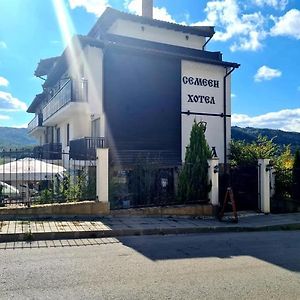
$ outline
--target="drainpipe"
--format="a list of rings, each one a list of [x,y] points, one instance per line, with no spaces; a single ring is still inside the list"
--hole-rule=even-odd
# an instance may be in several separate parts
[[[205,49],[205,47],[209,42],[212,38],[214,36],[210,36],[212,37],[208,37],[210,38],[206,41],[202,47],[203,52]]]
[[[227,110],[226,105],[227,101],[226,92],[227,92],[226,87],[226,80],[229,75],[235,70],[235,67],[233,67],[228,71],[226,67],[226,73],[223,79],[223,94],[224,104],[223,102],[224,107],[224,111],[223,115],[224,121],[224,165],[226,169],[227,163]]]

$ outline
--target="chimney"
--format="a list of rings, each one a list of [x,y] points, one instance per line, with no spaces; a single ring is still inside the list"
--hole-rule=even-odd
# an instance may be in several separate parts
[[[147,17],[152,19],[153,17],[153,0],[142,0],[142,15],[143,17]]]

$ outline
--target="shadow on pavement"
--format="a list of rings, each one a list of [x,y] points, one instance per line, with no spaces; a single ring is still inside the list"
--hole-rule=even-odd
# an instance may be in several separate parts
[[[228,259],[238,256],[250,256],[292,271],[300,272],[300,233],[296,231],[284,232],[263,232],[241,233],[220,233],[181,235],[176,235],[160,237],[156,236],[124,237],[119,239],[124,245],[133,249],[153,261],[178,259],[203,258],[216,257],[222,259]]]

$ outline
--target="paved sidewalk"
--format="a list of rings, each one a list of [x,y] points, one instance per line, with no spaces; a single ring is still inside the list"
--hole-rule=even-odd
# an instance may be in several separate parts
[[[279,230],[300,229],[300,213],[289,214],[267,215],[262,214],[248,213],[239,216],[239,223],[235,224],[228,221],[220,222],[212,218],[157,217],[106,217],[98,218],[92,221],[59,221],[55,220],[47,221],[0,221],[0,242],[40,240],[73,239],[80,238],[91,238],[112,237],[136,235],[167,234],[201,233],[206,232],[227,232]]]

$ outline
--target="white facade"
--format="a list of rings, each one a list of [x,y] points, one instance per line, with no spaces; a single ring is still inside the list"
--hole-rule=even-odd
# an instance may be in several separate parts
[[[70,79],[79,91],[78,98],[64,102],[60,99],[56,105],[52,97],[47,105],[57,107],[49,113],[46,108],[42,110],[44,114],[48,112],[49,117],[43,121],[43,127],[38,126],[39,130],[32,130],[31,135],[35,137],[41,145],[51,142],[61,142],[63,151],[69,151],[69,141],[94,136],[104,137],[107,130],[103,102],[104,93],[103,48],[87,44],[76,51],[76,57],[68,57],[68,67],[58,82],[65,82]],[[226,105],[224,109],[224,78],[230,68],[223,65],[221,61],[217,64],[202,63],[191,60],[181,60],[181,139],[182,161],[184,161],[186,147],[189,143],[190,133],[194,120],[198,122],[203,121],[207,123],[206,136],[209,146],[215,149],[221,163],[225,161],[224,148],[228,146],[230,139],[231,123],[230,119],[231,109],[230,75],[226,80]],[[107,32],[112,35],[159,43],[169,46],[177,46],[183,49],[202,50],[207,37],[177,30],[172,30],[169,25],[165,28],[147,23],[133,21],[126,19],[118,18],[108,27]],[[101,40],[102,33],[100,30],[97,39]],[[56,84],[55,91],[59,90],[60,84]],[[224,124],[224,115],[226,111],[226,126]],[[37,108],[36,114],[41,111],[41,106]],[[224,132],[226,127],[226,141],[224,141]]]
[[[182,75],[181,77],[182,95],[182,160],[184,161],[186,149],[189,143],[190,134],[194,121],[199,122],[206,122],[206,130],[205,135],[208,143],[211,148],[215,147],[216,153],[221,162],[224,162],[224,132],[225,128],[224,123],[224,78],[227,72],[226,67],[189,61],[182,61]],[[231,84],[229,75],[226,80],[226,115],[231,115]],[[231,133],[231,122],[230,117],[226,117],[226,148],[228,149]],[[189,112],[188,115],[183,113]]]

